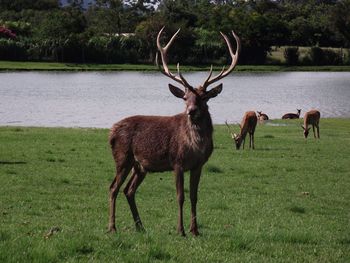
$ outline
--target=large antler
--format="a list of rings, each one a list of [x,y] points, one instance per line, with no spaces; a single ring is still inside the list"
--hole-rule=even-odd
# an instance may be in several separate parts
[[[225,65],[222,70],[217,76],[211,78],[213,69],[211,65],[211,67],[209,75],[202,86],[205,89],[210,85],[219,80],[227,76],[235,67],[238,61],[239,53],[240,53],[241,43],[239,37],[233,32],[235,31],[231,31],[234,38],[235,38],[236,42],[236,51],[234,54],[232,46],[227,36],[221,32],[220,33],[223,37],[228,47],[230,55],[232,59],[231,65],[230,65],[228,69],[225,70]]]
[[[177,82],[181,84],[185,87],[193,91],[193,87],[188,83],[180,72],[179,62],[177,65],[178,76],[177,76],[170,72],[170,71],[167,64],[167,52],[169,48],[173,42],[178,33],[179,33],[180,29],[178,29],[176,33],[172,36],[168,43],[165,47],[162,47],[160,43],[160,37],[165,27],[163,27],[159,32],[157,36],[157,46],[159,51],[161,55],[162,64],[163,68],[159,65],[158,59],[158,53],[157,51],[156,58],[156,63],[162,73]]]

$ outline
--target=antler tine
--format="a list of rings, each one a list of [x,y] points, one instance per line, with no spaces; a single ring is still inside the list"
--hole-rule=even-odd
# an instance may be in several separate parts
[[[180,31],[180,28],[179,28],[169,41],[168,44],[163,48],[166,50],[167,52],[167,50],[171,45],[177,35]]]
[[[230,133],[232,138],[234,138],[234,134],[231,129],[228,123],[227,124],[227,120],[225,120],[225,123],[228,128],[229,132]]]
[[[231,131],[229,124],[228,125],[227,120],[225,120],[225,123],[229,130]]]
[[[190,89],[193,90],[191,86],[185,79],[180,72],[179,68],[179,64],[177,65],[178,69],[178,72],[179,76],[174,75],[169,69],[167,63],[167,52],[171,45],[174,41],[177,35],[180,31],[180,29],[178,29],[174,35],[171,38],[165,47],[162,47],[160,43],[160,37],[165,27],[162,27],[157,36],[157,41],[156,41],[158,49],[161,55],[162,64],[163,68],[159,65],[158,60],[158,52],[156,55],[156,63],[163,74],[169,77],[175,81],[181,84],[185,87]]]
[[[183,76],[181,72],[180,71],[180,66],[178,62],[177,64],[177,68],[178,74],[182,81],[185,87],[188,88],[193,91],[194,89],[192,87],[186,80]]]
[[[221,31],[220,33],[223,37],[228,47],[229,51],[232,61],[231,60],[231,65],[225,71],[225,65],[223,68],[221,72],[216,76],[211,78],[212,72],[212,68],[211,68],[209,76],[202,86],[206,89],[208,86],[221,79],[227,76],[234,69],[237,64],[241,46],[241,43],[239,37],[233,32],[235,31],[231,31],[232,34],[235,39],[237,47],[236,46],[236,51],[234,54],[233,49],[228,37],[223,33]]]
[[[207,78],[204,83],[208,83],[206,82],[211,78],[213,70],[213,65],[211,65],[209,74]]]

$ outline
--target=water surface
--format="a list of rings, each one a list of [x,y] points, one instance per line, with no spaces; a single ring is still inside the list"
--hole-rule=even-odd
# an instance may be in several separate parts
[[[0,125],[78,127],[102,127],[109,128],[115,122],[127,116],[140,114],[147,115],[172,115],[184,111],[184,105],[182,100],[175,97],[168,91],[168,83],[172,81],[158,72],[78,72],[12,72],[8,73],[0,73]],[[315,108],[320,110],[322,117],[350,117],[350,72],[306,72],[250,73],[234,72],[223,80],[224,88],[221,94],[209,102],[210,111],[215,124],[222,124],[227,120],[232,123],[240,121],[245,111],[250,110],[260,110],[268,114],[272,118],[280,118],[285,112],[295,112],[297,108],[302,108],[302,114],[307,110]],[[207,72],[185,73],[186,78],[193,85],[201,84],[207,76]]]

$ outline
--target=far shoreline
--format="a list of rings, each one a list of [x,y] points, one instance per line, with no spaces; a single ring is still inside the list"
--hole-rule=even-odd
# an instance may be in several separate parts
[[[97,71],[143,71],[154,72],[158,71],[157,66],[149,64],[86,64],[68,63],[46,62],[31,62],[9,61],[0,61],[0,72],[33,71],[53,71],[74,72]],[[334,66],[297,66],[275,65],[237,65],[235,71],[240,72],[297,72],[295,71],[304,72],[350,72],[350,65]],[[181,71],[189,72],[204,71],[209,71],[211,65],[199,66],[181,65]],[[215,66],[212,68],[216,71],[220,71],[223,66]],[[176,72],[176,65],[170,65],[170,69]]]
[[[101,127],[87,126],[82,126],[76,125],[78,126],[69,125],[65,126],[53,125],[37,125],[25,124],[21,125],[20,123],[13,123],[13,125],[9,123],[0,123],[0,129],[15,129],[13,130],[20,129],[61,129],[84,130],[109,130],[113,124],[113,122],[110,127],[108,126],[104,127],[100,126]],[[258,122],[258,126],[264,126],[264,125],[276,127],[291,126],[295,127],[299,127],[300,123],[303,119],[303,116],[298,119],[279,119],[281,118],[270,119],[264,122]],[[335,117],[327,117],[321,118],[321,120],[334,121],[350,122],[350,116],[337,116]],[[226,127],[226,123],[213,123],[213,127],[216,128],[222,127]],[[234,122],[229,124],[235,127],[239,128],[240,122]]]

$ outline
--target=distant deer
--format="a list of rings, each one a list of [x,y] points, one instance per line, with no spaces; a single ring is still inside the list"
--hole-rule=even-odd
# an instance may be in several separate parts
[[[242,143],[243,141],[243,148],[244,150],[245,138],[248,132],[249,134],[250,141],[249,146],[249,148],[255,149],[254,144],[254,136],[255,130],[257,123],[257,117],[254,111],[247,111],[243,117],[241,124],[239,125],[240,129],[240,134],[238,135],[232,132],[231,131],[231,136],[234,141],[235,141],[236,149],[239,150]],[[226,121],[226,124],[229,128],[230,130],[230,128]]]
[[[124,190],[137,230],[144,230],[135,202],[135,192],[144,179],[147,172],[153,172],[174,171],[177,197],[179,207],[177,230],[180,235],[185,235],[183,223],[184,187],[184,172],[190,171],[190,187],[191,217],[190,232],[195,236],[199,234],[198,230],[196,210],[197,200],[197,194],[202,168],[210,156],[213,150],[213,141],[212,137],[213,129],[212,122],[207,103],[210,99],[216,97],[222,90],[222,83],[208,91],[207,87],[227,76],[236,66],[240,50],[240,38],[232,31],[237,45],[236,52],[234,52],[229,39],[226,35],[220,32],[228,47],[232,60],[231,64],[227,69],[223,68],[218,75],[212,77],[212,66],[209,75],[202,85],[195,88],[188,83],[180,72],[178,63],[176,75],[169,70],[167,63],[167,52],[180,30],[173,35],[166,46],[162,47],[160,43],[160,39],[164,26],[159,32],[157,38],[157,46],[161,57],[162,67],[158,62],[159,58],[157,53],[156,62],[161,72],[165,75],[183,86],[184,90],[169,84],[170,92],[176,97],[183,99],[185,104],[185,112],[172,116],[134,116],[126,118],[115,124],[111,128],[109,140],[112,149],[112,153],[116,163],[116,175],[110,187],[110,198],[109,231],[112,232],[116,231],[115,222],[115,202],[120,188],[131,170],[132,175]]]
[[[307,112],[306,112],[304,116],[304,126],[301,126],[304,131],[304,137],[307,138],[309,133],[309,130],[312,128],[308,128],[308,125],[312,125],[313,130],[314,138],[316,138],[315,129],[315,125],[317,129],[317,138],[320,138],[319,133],[319,128],[320,112],[317,110],[312,110]]]
[[[258,115],[259,116],[257,116],[259,121],[262,122],[268,120],[269,120],[268,114],[267,116],[264,112],[263,114],[262,111],[257,111]]]
[[[300,117],[301,109],[297,109],[297,113],[296,114],[294,113],[288,113],[283,115],[282,118],[283,119],[298,119]]]

